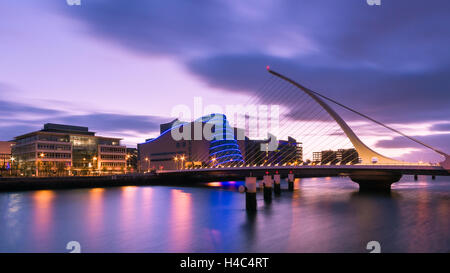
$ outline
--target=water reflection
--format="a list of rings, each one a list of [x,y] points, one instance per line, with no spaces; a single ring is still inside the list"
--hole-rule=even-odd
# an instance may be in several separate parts
[[[48,190],[40,190],[33,193],[32,198],[33,203],[32,208],[33,212],[32,213],[33,221],[30,230],[33,234],[32,238],[35,240],[35,243],[44,246],[50,244],[51,238],[53,231],[54,226],[52,224],[52,220],[54,207],[53,203],[55,196],[54,191]]]
[[[192,217],[191,212],[191,194],[178,189],[171,189],[171,203],[170,215],[171,217],[169,225],[169,233],[165,236],[169,236],[170,242],[170,251],[177,252],[184,252],[189,251],[190,242],[191,238],[191,229],[192,225],[191,221]]]
[[[103,220],[104,212],[104,200],[105,188],[94,188],[89,190],[89,210],[86,216],[87,220],[86,226],[90,231],[88,234],[89,241],[93,244],[94,247],[99,247],[96,240],[101,233],[104,229],[104,218]]]
[[[121,193],[119,214],[119,218],[120,242],[129,246],[129,247],[136,248],[138,247],[135,236],[137,236],[131,231],[135,228],[134,225],[139,224],[139,220],[137,210],[138,205],[137,200],[137,194],[140,193],[140,189],[135,186],[126,186],[121,188]]]
[[[365,248],[368,241],[380,241],[383,252],[450,252],[450,222],[448,218],[450,207],[450,180],[440,179],[433,181],[422,178],[418,181],[406,180],[398,184],[390,194],[373,194],[359,193],[355,184],[344,178],[317,178],[313,179],[296,179],[294,192],[287,192],[287,183],[283,179],[281,196],[274,197],[271,204],[264,203],[262,192],[257,194],[258,208],[257,213],[246,213],[245,208],[245,195],[238,193],[237,188],[243,181],[227,183],[210,184],[206,187],[128,187],[10,193],[0,193],[0,252],[11,252],[64,251],[67,240],[81,240],[84,252],[299,252],[368,252]]]

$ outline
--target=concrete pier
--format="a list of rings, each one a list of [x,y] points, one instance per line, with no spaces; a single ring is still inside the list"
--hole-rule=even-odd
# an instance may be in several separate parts
[[[274,177],[274,191],[275,195],[280,195],[281,193],[281,184],[280,186],[281,176],[279,174],[275,174]]]
[[[247,177],[245,178],[246,198],[246,210],[249,211],[256,211],[257,209],[256,190],[257,189],[256,182],[256,177]]]
[[[402,176],[400,173],[386,172],[371,172],[369,173],[361,171],[363,172],[355,172],[350,175],[351,180],[359,184],[359,188],[360,192],[390,192],[392,184],[399,181]]]
[[[273,181],[271,176],[269,175],[265,175],[263,176],[264,194],[264,200],[267,202],[271,202],[272,200],[272,187]]]
[[[293,191],[294,189],[294,178],[295,180],[294,174],[290,173],[288,175],[288,189],[289,191]]]

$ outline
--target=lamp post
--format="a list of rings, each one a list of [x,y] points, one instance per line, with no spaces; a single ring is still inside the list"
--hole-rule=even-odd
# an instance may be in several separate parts
[[[86,163],[86,158],[81,159],[83,160],[83,170],[86,170],[87,168],[86,174],[83,175],[86,175],[89,171],[89,169],[87,167],[85,161]]]
[[[12,175],[12,172],[14,164],[15,158],[13,157],[10,158],[11,163],[10,170],[10,175]]]
[[[214,167],[216,160],[215,156],[214,158],[211,159],[212,163],[212,166],[210,167]]]
[[[184,155],[180,158],[181,162],[181,169],[184,169],[184,165],[183,162],[185,159]]]
[[[175,156],[174,159],[176,167],[177,171],[178,169],[178,156]]]
[[[38,178],[39,174],[39,159],[40,157],[42,162],[42,157],[43,159],[45,155],[44,153],[40,153],[38,159],[36,161],[36,175]]]
[[[125,171],[125,173],[128,173],[129,167],[130,167],[129,162],[130,155],[128,153],[126,156]]]
[[[98,174],[98,161],[96,164],[97,158],[95,155],[93,158],[93,162],[94,166],[97,166],[93,168],[96,170],[95,173]]]
[[[149,172],[149,167],[150,161],[148,157],[146,157],[145,160],[147,163],[147,172]]]

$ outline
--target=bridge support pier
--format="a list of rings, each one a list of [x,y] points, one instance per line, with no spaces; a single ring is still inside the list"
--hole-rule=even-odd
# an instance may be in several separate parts
[[[279,174],[275,174],[274,177],[274,191],[275,195],[280,195],[281,193],[281,184],[280,186],[281,176]]]
[[[402,175],[398,173],[384,172],[355,172],[349,175],[352,181],[358,183],[360,192],[390,192],[392,184],[399,181]]]
[[[246,196],[246,210],[249,211],[256,211],[257,209],[256,190],[257,189],[256,184],[256,177],[247,177],[245,178]]]
[[[294,174],[290,173],[288,175],[288,189],[289,191],[293,191],[294,189]]]
[[[272,179],[270,175],[265,175],[263,176],[264,194],[264,200],[269,203],[272,201],[272,183],[273,183]]]

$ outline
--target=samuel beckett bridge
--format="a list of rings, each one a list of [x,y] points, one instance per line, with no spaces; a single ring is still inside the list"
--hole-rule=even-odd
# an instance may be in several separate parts
[[[263,150],[271,141],[242,139],[236,138],[241,132],[229,125],[224,115],[216,114],[201,118],[197,123],[206,123],[216,118],[223,122],[222,131],[216,129],[208,149],[203,149],[208,164],[196,166],[194,158],[191,165],[183,164],[175,169],[161,169],[156,172],[158,176],[172,180],[195,181],[214,181],[245,180],[247,193],[252,194],[256,192],[256,179],[262,179],[264,186],[270,190],[274,186],[275,192],[279,191],[280,177],[287,177],[291,189],[294,178],[340,176],[347,176],[360,185],[360,190],[390,190],[391,184],[399,181],[402,175],[429,175],[433,177],[450,175],[450,155],[401,132],[326,96],[307,88],[291,79],[266,67],[271,77],[256,96],[250,99],[249,105],[262,99],[281,104],[278,136],[287,137],[287,140],[280,140],[275,151]],[[436,153],[443,157],[443,161],[439,163],[405,162],[385,156],[368,147],[356,134],[338,113],[329,104],[337,106],[357,116],[362,120],[367,131],[367,124],[379,126],[390,133],[381,136],[398,137],[404,138]],[[175,157],[174,161],[185,161],[184,155]],[[189,147],[189,149],[202,150],[200,147]],[[177,126],[167,130],[172,132]],[[158,141],[158,137],[149,141]],[[337,151],[329,150],[339,147]],[[178,129],[185,125],[179,124]]]

